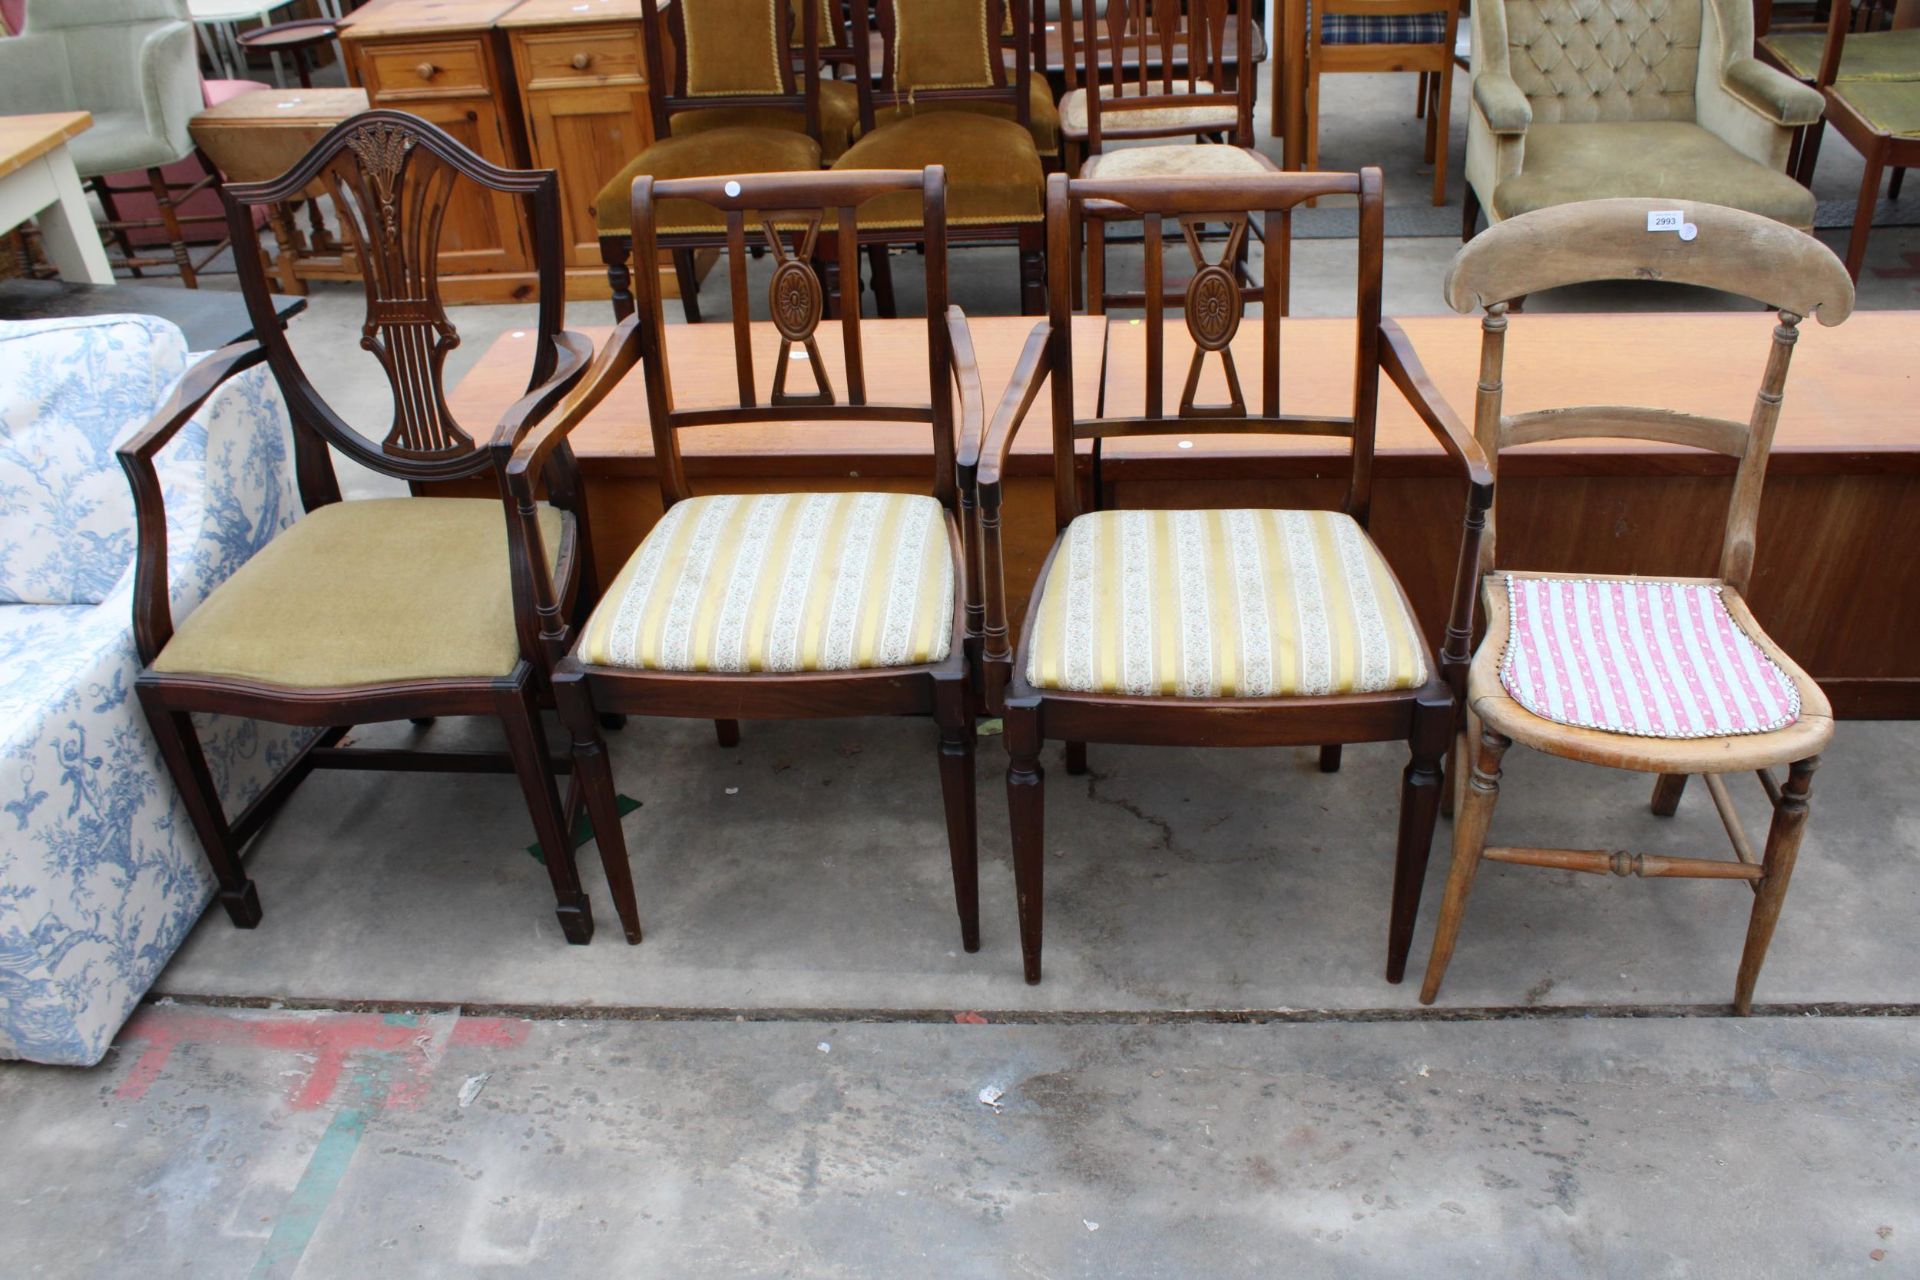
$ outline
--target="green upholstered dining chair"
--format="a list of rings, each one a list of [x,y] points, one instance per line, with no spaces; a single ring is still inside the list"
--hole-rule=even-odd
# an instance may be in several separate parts
[[[919,170],[936,164],[945,168],[948,242],[1017,242],[1023,314],[1044,311],[1044,165],[1030,128],[1033,84],[1028,0],[852,0],[853,42],[859,62],[861,137],[832,167],[836,170]],[[907,193],[895,193],[863,204],[859,212],[859,238],[869,245],[923,241],[920,203]],[[891,289],[880,257],[874,274],[883,314],[891,313]],[[870,6],[877,7],[879,41],[874,41]],[[871,65],[875,44],[881,49],[881,67]]]
[[[1642,196],[1697,201],[1747,210],[1804,230],[1812,228],[1814,196],[1784,171],[1795,132],[1821,115],[1819,95],[1752,57],[1752,16],[1746,0],[1604,0],[1596,6],[1571,0],[1484,0],[1473,5],[1473,61],[1462,238],[1470,238],[1482,208],[1491,223],[1553,205],[1598,198]]]
[[[1842,6],[1843,14],[1851,15],[1843,58],[1838,65],[1834,80],[1896,81],[1920,79],[1920,26],[1894,29],[1878,29],[1862,25],[1879,11],[1865,5],[1858,9]],[[1827,23],[1796,23],[1774,26],[1772,0],[1755,0],[1755,57],[1811,87],[1816,87],[1827,41]],[[1790,168],[1803,183],[1810,186],[1824,124],[1824,117],[1800,131]],[[1889,198],[1897,198],[1905,168],[1895,168],[1889,187]]]
[[[593,353],[588,340],[565,330],[559,195],[553,172],[498,169],[428,122],[401,111],[369,111],[339,124],[281,178],[222,188],[238,273],[258,342],[229,346],[186,375],[177,402],[118,452],[134,489],[139,538],[132,618],[142,669],[135,691],[219,883],[218,898],[236,926],[257,926],[262,908],[240,852],[314,767],[516,773],[530,810],[566,940],[584,945],[593,935],[593,912],[574,865],[571,805],[562,805],[538,713],[549,695],[551,647],[564,645],[597,596],[583,486],[570,451],[551,456],[542,503],[508,503],[504,469],[514,447],[581,377]],[[221,378],[265,358],[288,405],[302,516],[255,553],[176,626],[169,603],[166,506],[152,460]],[[528,215],[540,281],[528,393],[493,424],[460,423],[446,407],[445,358],[460,339],[440,299],[434,251],[448,204],[461,187],[511,194]],[[276,317],[253,210],[297,197],[319,185],[345,225],[367,301],[361,341],[392,389],[393,419],[370,434],[347,422],[321,397]],[[230,819],[223,811],[193,719],[206,712],[311,728],[315,734],[250,807]],[[355,724],[445,716],[495,717],[504,729],[505,753],[340,746]],[[343,501],[331,458],[334,450],[379,473],[407,482],[416,496]],[[605,862],[608,883],[629,942],[640,940],[626,864]],[[425,496],[457,481],[478,482],[492,497]]]
[[[162,170],[195,154],[188,123],[204,106],[195,39],[185,0],[29,0],[22,34],[0,42],[0,115],[86,110],[93,115],[92,127],[70,140],[67,147],[80,177],[98,190],[107,176],[133,170],[146,173],[170,249],[167,259],[137,256],[124,237],[119,237],[130,267],[174,263],[189,288],[198,284],[179,216],[179,204],[211,182],[210,178],[184,193],[172,189]],[[101,193],[109,232],[148,227],[145,221],[123,222],[115,218],[111,193]]]
[[[595,217],[616,320],[632,314],[630,192],[636,178],[670,179],[753,173],[818,171],[823,165],[823,102],[818,53],[825,6],[792,5],[789,0],[675,0],[664,9],[651,3],[642,7],[649,82],[670,89],[649,94],[655,139],[604,186],[595,201]],[[675,265],[684,313],[688,322],[700,321],[695,251],[724,236],[724,225],[708,210],[684,203],[663,211],[659,239]],[[665,61],[670,48],[675,60],[670,72]],[[656,263],[640,263],[640,270],[655,271]]]
[[[1836,3],[1830,19],[1824,52],[1814,83],[1825,99],[1825,121],[1863,156],[1863,171],[1845,263],[1850,276],[1859,279],[1885,169],[1895,169],[1890,191],[1895,197],[1906,168],[1920,163],[1920,43],[1882,44],[1870,64],[1855,63],[1857,70],[1849,77],[1848,45],[1899,36],[1920,36],[1920,29],[1849,35],[1846,6]],[[1803,180],[1810,180],[1817,160],[1821,132],[1817,126],[1808,130],[1800,164]],[[1868,65],[1878,74],[1867,74]]]

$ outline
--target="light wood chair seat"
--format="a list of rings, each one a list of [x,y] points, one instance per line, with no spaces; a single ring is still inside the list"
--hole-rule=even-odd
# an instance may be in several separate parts
[[[1818,754],[1833,738],[1833,710],[1819,686],[1765,634],[1738,593],[1728,586],[1721,593],[1730,613],[1756,646],[1792,680],[1801,700],[1799,719],[1773,732],[1684,739],[1649,737],[1567,725],[1536,715],[1511,696],[1499,673],[1505,654],[1510,622],[1506,575],[1489,574],[1483,582],[1482,601],[1487,634],[1475,654],[1468,680],[1468,706],[1484,726],[1536,750],[1614,768],[1670,774],[1716,774],[1767,768]]]
[[[1240,146],[1209,144],[1173,144],[1154,146],[1136,146],[1089,156],[1082,164],[1080,174],[1083,178],[1212,177],[1241,177],[1279,171],[1278,166],[1261,152]]]

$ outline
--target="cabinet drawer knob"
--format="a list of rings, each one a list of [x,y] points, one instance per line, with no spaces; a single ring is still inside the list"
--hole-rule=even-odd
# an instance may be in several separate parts
[[[437,74],[439,69],[432,62],[421,62],[415,69],[419,77],[424,81],[430,80]]]
[[[579,52],[572,56],[570,62],[572,67],[577,70],[585,70],[590,66],[593,59],[589,53]]]

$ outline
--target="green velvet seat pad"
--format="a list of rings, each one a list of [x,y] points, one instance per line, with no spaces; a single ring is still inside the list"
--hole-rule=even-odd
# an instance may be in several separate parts
[[[1920,80],[1920,27],[1849,35],[1844,45],[1838,79],[1843,81],[1864,80]],[[1810,83],[1817,77],[1826,42],[1823,32],[1788,32],[1761,36],[1757,42],[1787,73]]]
[[[672,117],[671,126],[675,138],[719,129],[744,128],[785,130],[805,133],[804,109],[776,107],[715,107],[681,112]],[[843,154],[858,131],[858,90],[850,82],[822,79],[820,86],[822,160],[829,163]]]
[[[1046,78],[1036,73],[1030,78],[1029,107],[1029,127],[1037,151],[1043,156],[1050,157],[1059,154],[1061,131],[1061,118]],[[966,100],[930,100],[902,104],[896,107],[875,107],[875,128],[886,127],[919,114],[937,111],[966,111],[1011,121],[1017,117],[1014,108],[1006,102]]]
[[[240,678],[288,688],[352,687],[433,679],[507,677],[522,657],[512,608],[505,510],[498,498],[393,498],[335,502],[318,508],[278,535],[188,614],[152,665],[159,673]],[[538,518],[550,569],[557,564],[563,532],[571,528],[571,515],[542,504]]]
[[[1920,81],[1893,82],[1879,81],[1838,83],[1833,91],[1874,128],[1897,138],[1920,138]]]
[[[946,167],[949,226],[1002,225],[1037,222],[1044,220],[1044,172],[1030,133],[1012,121],[964,112],[926,112],[862,137],[832,166],[836,170],[895,169],[917,170],[935,163]],[[914,227],[922,223],[919,193],[901,192],[879,196],[863,205],[857,217],[862,228]]]
[[[1533,124],[1526,133],[1521,172],[1501,183],[1492,196],[1494,211],[1502,218],[1576,201],[1615,197],[1671,198],[1720,204],[1745,210],[1803,229],[1811,227],[1816,206],[1812,193],[1786,175],[1750,159],[1706,129],[1688,121],[1643,121],[1610,123]]]
[[[595,201],[596,226],[601,236],[631,234],[631,186],[643,174],[659,180],[757,173],[817,171],[821,166],[820,146],[803,132],[786,129],[736,127],[698,132],[656,141],[625,167],[601,191]],[[725,230],[724,218],[718,210],[698,202],[677,200],[661,202],[656,229],[661,233]]]

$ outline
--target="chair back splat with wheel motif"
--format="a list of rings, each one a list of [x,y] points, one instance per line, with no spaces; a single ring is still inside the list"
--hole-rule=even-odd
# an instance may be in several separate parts
[[[1746,593],[1752,571],[1759,500],[1798,325],[1808,315],[1828,327],[1845,321],[1854,306],[1854,287],[1838,257],[1812,236],[1759,215],[1725,207],[1664,199],[1617,198],[1551,207],[1498,223],[1458,253],[1443,286],[1447,303],[1460,313],[1484,309],[1481,372],[1475,410],[1475,435],[1492,467],[1506,448],[1554,440],[1608,438],[1648,440],[1720,453],[1736,460],[1737,468],[1726,523],[1718,576],[1737,592]],[[1602,280],[1661,280],[1695,285],[1753,298],[1780,312],[1751,414],[1746,422],[1693,415],[1663,408],[1613,405],[1550,408],[1512,415],[1503,413],[1503,367],[1509,302],[1540,290]],[[1479,561],[1483,572],[1496,567],[1495,513],[1490,512]],[[1683,211],[1682,229],[1648,231],[1650,212]]]
[[[1346,437],[1352,440],[1351,475],[1343,510],[1364,526],[1370,506],[1380,362],[1381,288],[1384,205],[1382,171],[1369,167],[1357,173],[1278,173],[1235,179],[1049,179],[1048,206],[1056,522],[1063,529],[1081,512],[1073,461],[1077,440],[1094,440],[1096,469],[1102,438],[1193,433],[1252,433]],[[1292,211],[1306,200],[1337,196],[1355,197],[1359,203],[1358,279],[1355,303],[1355,376],[1351,415],[1336,418],[1281,413],[1281,308],[1272,301],[1284,298]],[[1070,330],[1073,307],[1070,231],[1083,206],[1096,202],[1142,222],[1145,248],[1143,399],[1137,414],[1076,420]],[[1267,300],[1258,319],[1258,344],[1239,342],[1248,292],[1239,279],[1251,234],[1264,243],[1257,295]],[[1182,293],[1168,287],[1168,257],[1189,259],[1193,269]],[[1225,399],[1201,399],[1207,364],[1218,363]],[[1185,341],[1168,342],[1168,303],[1178,307],[1185,326]],[[1214,258],[1204,237],[1209,226],[1226,228],[1226,244]],[[1258,363],[1243,371],[1236,357],[1252,348]],[[1191,347],[1183,369],[1169,351]]]
[[[547,385],[563,355],[584,361],[578,336],[565,334],[557,182],[552,170],[518,171],[494,167],[433,125],[407,113],[376,109],[333,128],[293,169],[275,180],[222,187],[238,270],[251,317],[296,425],[296,455],[301,496],[308,511],[341,497],[326,445],[375,470],[416,484],[473,476],[505,463],[492,437],[478,437],[454,418],[446,403],[445,360],[460,338],[440,295],[438,263],[443,218],[462,181],[523,197],[539,263],[537,337],[529,390]],[[393,420],[378,439],[343,420],[313,386],[274,315],[252,209],[297,198],[317,183],[329,196],[346,226],[368,302],[360,344],[378,360],[393,393]],[[512,421],[527,420],[517,405]]]
[[[1246,0],[1110,0],[1099,13],[1097,0],[1064,0],[1065,61],[1070,79],[1086,79],[1085,110],[1088,151],[1099,153],[1103,137],[1128,138],[1183,136],[1203,131],[1227,133],[1231,146],[1254,146],[1252,119],[1254,84],[1250,58],[1255,45],[1252,4]]]
[[[703,206],[725,219],[734,347],[735,403],[717,407],[679,409],[672,377],[663,293],[654,274],[640,273],[638,310],[608,346],[637,340],[643,361],[654,448],[665,505],[690,497],[677,435],[681,429],[776,421],[917,423],[931,426],[934,466],[932,495],[950,510],[957,510],[954,428],[947,329],[947,251],[945,179],[939,166],[919,172],[878,170],[812,174],[762,174],[723,179],[637,180],[632,191],[632,223],[638,260],[652,261],[662,212],[678,201]],[[838,330],[838,371],[822,351],[819,330],[830,308],[834,280],[858,283],[856,218],[862,206],[874,200],[914,201],[923,220],[926,257],[928,392],[925,403],[876,403],[870,398],[857,291],[830,324]],[[748,276],[749,248],[764,248],[775,262],[766,301],[773,334],[752,322]],[[772,345],[774,369],[763,390],[762,359]]]

